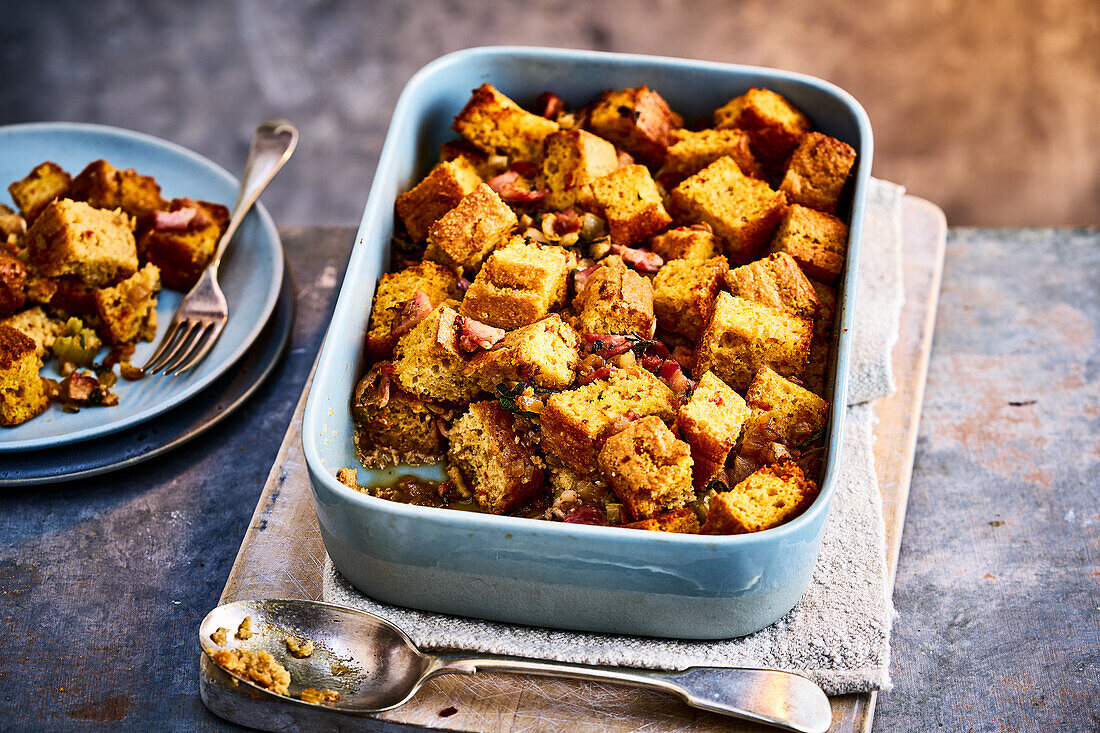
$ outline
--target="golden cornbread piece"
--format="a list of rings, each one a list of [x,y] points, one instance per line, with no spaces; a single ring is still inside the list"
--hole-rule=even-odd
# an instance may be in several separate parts
[[[542,184],[549,191],[544,203],[549,209],[560,211],[571,207],[575,204],[585,208],[592,207],[591,190],[586,187],[596,179],[613,171],[618,167],[618,154],[613,144],[596,135],[582,129],[573,129],[553,133],[546,138],[542,166]]]
[[[667,148],[671,141],[671,130],[683,127],[683,118],[671,110],[666,101],[656,92],[643,85],[632,89],[606,90],[590,111],[589,126],[593,132],[617,145],[635,157],[649,164],[659,165],[664,161]]]
[[[821,306],[814,320],[814,328],[807,367],[802,377],[807,389],[818,395],[824,395],[826,374],[828,366],[830,348],[834,331],[834,322],[836,306],[836,289],[815,281],[811,281]]]
[[[809,277],[831,285],[841,273],[846,258],[850,228],[836,216],[798,205],[792,205],[788,209],[777,230],[771,246],[773,252],[785,252],[791,255]]]
[[[312,656],[314,649],[314,645],[312,641],[304,640],[299,639],[293,636],[287,636],[285,639],[285,645],[289,653],[296,658],[302,659]]]
[[[818,132],[809,132],[804,135],[792,155],[779,187],[787,196],[789,202],[832,214],[836,212],[837,202],[854,165],[856,153],[852,147],[841,141]]]
[[[32,339],[35,343],[36,353],[40,360],[47,355],[64,326],[63,320],[50,317],[41,306],[34,306],[12,315],[0,321],[0,325],[5,325],[15,329]]]
[[[410,237],[416,243],[426,238],[431,225],[461,201],[463,197],[471,192],[483,182],[476,169],[464,155],[449,161],[444,161],[435,166],[429,174],[413,188],[397,198],[395,206],[397,214],[401,218]]]
[[[227,643],[227,638],[230,630],[224,627],[220,627],[209,635],[211,639],[217,646],[223,646]]]
[[[367,338],[368,352],[372,358],[381,359],[389,355],[395,342],[392,332],[394,322],[398,309],[407,301],[413,298],[417,290],[423,291],[433,308],[458,294],[458,278],[452,271],[435,262],[423,261],[415,265],[394,273],[384,273],[379,280],[372,305]]]
[[[708,166],[721,157],[728,156],[734,160],[745,175],[762,178],[763,173],[750,148],[750,136],[746,131],[734,129],[708,129],[692,131],[682,129],[671,132],[673,142],[668,149],[665,164],[659,175],[659,179],[666,184],[674,184]]]
[[[544,319],[510,332],[490,351],[479,353],[471,359],[465,374],[476,379],[485,391],[494,392],[497,385],[513,382],[527,382],[547,389],[560,390],[572,386],[579,361],[579,338],[575,330],[554,313]]]
[[[655,324],[653,305],[653,286],[649,280],[626,266],[619,256],[611,256],[604,259],[601,264],[589,277],[581,294],[575,299],[574,306],[579,315],[578,320],[579,330],[583,333],[637,335],[648,338],[653,332]]]
[[[828,403],[820,397],[780,375],[770,368],[765,367],[760,369],[754,377],[746,393],[746,400],[751,412],[744,429],[746,441],[751,439],[756,433],[769,425],[780,437],[780,441],[789,446],[796,446],[808,440],[825,427],[828,416]]]
[[[486,401],[469,405],[469,410],[452,425],[449,431],[450,447],[447,455],[451,465],[460,472],[463,483],[471,490],[478,506],[492,514],[506,514],[519,508],[541,491],[543,479],[542,461],[533,448],[521,442],[515,432],[513,415],[507,411],[496,401]]]
[[[729,267],[725,257],[718,256],[704,261],[682,259],[669,261],[662,266],[653,281],[654,312],[662,328],[680,333],[695,340],[709,322],[715,299]]]
[[[536,162],[541,158],[544,139],[559,128],[557,123],[525,110],[490,84],[485,83],[473,91],[472,97],[454,120],[451,128],[486,153],[502,153],[516,160]]]
[[[592,194],[595,205],[607,221],[612,242],[629,246],[650,237],[668,226],[673,221],[664,207],[660,192],[647,167],[643,165],[629,165],[615,170],[591,183]]]
[[[723,464],[740,436],[744,424],[750,413],[750,409],[743,398],[712,372],[707,371],[700,379],[688,402],[679,409],[676,425],[681,436],[691,445],[693,458],[697,460],[701,458],[717,464]]]
[[[697,534],[700,530],[698,518],[694,510],[690,508],[682,508],[675,510],[658,514],[648,519],[621,525],[626,528],[689,534]]]
[[[244,640],[250,639],[254,634],[251,616],[246,616],[239,625],[235,635],[237,639]]]
[[[62,199],[50,203],[37,218],[27,234],[28,249],[31,261],[41,274],[50,277],[74,275],[90,286],[102,287],[134,274],[139,266],[130,217],[121,211],[108,211],[95,208],[86,203]]]
[[[464,376],[467,359],[458,347],[463,317],[447,305],[439,305],[409,332],[401,337],[396,345],[393,363],[393,374],[401,388],[414,395],[453,402],[469,402],[478,391],[477,382]]]
[[[229,218],[229,209],[221,204],[178,197],[169,204],[168,210],[187,220],[183,225],[161,225],[155,217],[153,225],[141,236],[139,250],[143,259],[160,267],[162,281],[166,287],[184,292],[188,291],[196,284],[205,268],[209,265],[220,239],[228,224]]]
[[[722,248],[720,243],[714,235],[709,225],[703,224],[692,225],[674,228],[654,237],[651,242],[651,250],[667,261],[673,259],[706,260],[722,253]]]
[[[671,421],[675,416],[678,405],[671,389],[645,369],[636,366],[625,369],[612,368],[609,377],[571,390],[550,395],[541,416],[541,443],[544,449],[558,456],[566,466],[579,475],[590,476],[595,470],[597,455],[602,442],[621,420],[634,416],[655,415],[665,421]]]
[[[515,213],[488,184],[482,183],[470,193],[463,197],[457,205],[433,223],[429,229],[425,259],[437,262],[447,267],[467,271],[475,269],[492,250],[516,227],[518,222]]]
[[[692,461],[689,446],[677,438],[658,416],[648,416],[633,422],[623,430],[607,439],[598,456],[599,469],[612,489],[624,504],[635,521],[646,519],[663,512],[683,507],[695,498],[692,483]]]
[[[780,94],[767,89],[751,88],[748,92],[733,99],[713,113],[717,128],[735,128],[747,131],[751,136],[753,152],[764,164],[780,170],[798,143],[802,135],[812,130],[812,124],[805,114]]]
[[[533,323],[545,317],[552,308],[562,305],[566,297],[569,273],[576,267],[576,257],[564,248],[514,237],[505,247],[498,249],[491,254],[467,291],[459,309],[462,314],[495,327],[511,330]]]
[[[290,674],[270,653],[264,650],[224,649],[207,650],[214,662],[229,672],[271,692],[282,695],[289,695]]]
[[[118,208],[142,222],[154,212],[166,209],[167,204],[161,196],[161,189],[153,177],[140,175],[133,169],[119,170],[103,159],[91,162],[73,181],[70,195],[72,199],[86,202],[97,208],[114,209]]]
[[[816,291],[795,260],[787,252],[774,253],[763,259],[728,271],[725,275],[726,284],[732,294],[804,317],[813,317],[821,306]]]
[[[680,183],[671,193],[671,204],[674,214],[685,221],[709,224],[717,236],[722,239],[732,263],[740,264],[757,259],[763,252],[785,209],[784,194],[771,189],[766,182],[744,175],[734,160],[727,156],[719,159],[703,170]]]
[[[8,190],[27,223],[32,223],[45,208],[53,201],[65,197],[69,192],[72,182],[71,176],[54,162],[46,161],[35,167],[26,177],[9,185]]]
[[[157,295],[160,290],[159,268],[153,264],[148,264],[130,277],[113,286],[99,289],[94,294],[100,335],[111,344],[120,344],[139,340],[152,341],[157,332]]]
[[[704,534],[738,534],[762,531],[782,524],[796,516],[812,503],[818,492],[816,484],[805,477],[801,469],[793,462],[785,461],[758,470],[736,485],[732,490],[718,493],[710,501],[705,524],[702,530]]]
[[[23,308],[27,300],[26,290],[28,275],[26,265],[15,256],[5,254],[0,249],[0,317],[6,316],[16,312]]]
[[[437,426],[439,412],[432,409],[428,402],[405,391],[393,383],[382,384],[379,380],[388,380],[391,367],[387,362],[373,368],[357,385],[351,408],[352,416],[356,426],[355,441],[357,457],[366,466],[380,468],[401,463],[416,465],[433,463],[442,457],[445,450],[444,440]]]
[[[710,370],[736,390],[746,390],[754,375],[761,367],[769,366],[785,376],[799,375],[805,367],[812,335],[812,320],[721,292],[718,296],[709,324],[703,333],[697,346],[694,373],[702,374]]]
[[[48,405],[49,401],[39,374],[39,362],[34,341],[23,333],[9,326],[0,325],[0,425],[7,426],[18,425],[40,414]]]

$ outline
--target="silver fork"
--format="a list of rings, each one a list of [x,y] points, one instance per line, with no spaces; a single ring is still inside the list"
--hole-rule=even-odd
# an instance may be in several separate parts
[[[186,295],[176,310],[169,326],[158,347],[143,369],[149,375],[157,372],[181,374],[199,363],[213,347],[228,320],[228,305],[216,277],[223,253],[245,217],[262,192],[293,153],[298,141],[299,131],[288,121],[276,120],[262,123],[252,137],[248,159],[230,221],[217,246],[213,258],[194,287]]]

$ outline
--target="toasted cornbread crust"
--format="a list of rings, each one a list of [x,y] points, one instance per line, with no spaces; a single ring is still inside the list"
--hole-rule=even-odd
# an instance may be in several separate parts
[[[455,402],[468,402],[478,393],[477,383],[464,375],[468,359],[458,348],[462,316],[447,305],[440,305],[398,341],[394,351],[393,368],[394,376],[402,389],[412,394],[427,398]]]
[[[581,333],[614,334],[636,334],[647,338],[656,326],[653,305],[653,287],[649,280],[625,266],[621,259],[613,256],[605,259],[600,267],[590,275],[583,291],[573,304],[579,313],[578,322]]]
[[[759,469],[729,491],[719,493],[710,500],[706,521],[701,532],[705,534],[738,534],[762,531],[782,524],[800,513],[813,502],[818,492],[816,484],[805,477],[801,469],[789,460]]]
[[[460,308],[462,314],[496,327],[511,330],[531,324],[545,317],[551,309],[562,305],[566,296],[568,275],[576,267],[576,259],[569,251],[561,247],[525,241],[516,236],[509,243],[491,254],[467,291]]]
[[[855,161],[856,153],[852,147],[841,141],[818,132],[807,132],[801,139],[791,158],[779,187],[787,196],[789,202],[832,214],[836,212],[837,204]]]
[[[548,191],[546,206],[552,210],[564,210],[576,204],[583,208],[591,208],[594,204],[589,186],[593,181],[614,171],[618,166],[618,154],[613,144],[585,130],[574,129],[554,132],[545,139],[545,150],[542,160],[542,172],[541,183]]]
[[[696,339],[709,322],[715,299],[729,267],[725,257],[719,256],[705,261],[689,260],[671,260],[661,267],[653,281],[654,297],[654,309],[659,326],[667,330],[680,333],[692,339]]]
[[[51,277],[74,275],[90,286],[101,287],[130,276],[138,269],[138,258],[130,217],[122,212],[97,209],[83,202],[62,199],[51,203],[45,208],[27,233],[28,250],[32,262],[42,274]]]
[[[475,501],[485,511],[495,514],[506,514],[519,508],[533,497],[542,487],[543,478],[542,461],[531,447],[521,442],[514,429],[514,417],[495,401],[472,403],[467,412],[455,422],[449,433],[450,445],[448,457],[452,465],[458,468],[467,485],[472,489]]]
[[[764,164],[780,170],[800,140],[801,136],[812,129],[810,120],[783,96],[766,89],[752,88],[748,92],[733,99],[714,113],[715,126],[721,129],[734,128],[747,131],[751,136],[753,152]]]
[[[8,190],[27,223],[33,223],[40,213],[53,201],[67,196],[72,184],[72,177],[54,162],[46,161],[35,167],[26,177],[9,185]]]
[[[700,131],[674,130],[671,134],[672,143],[668,149],[665,164],[657,178],[667,185],[673,185],[696,173],[722,157],[729,156],[734,160],[745,175],[763,179],[763,171],[750,149],[750,134],[743,130],[731,129],[705,129]]]
[[[198,281],[203,271],[210,263],[220,239],[228,224],[230,211],[222,204],[185,198],[176,198],[169,204],[168,210],[173,212],[188,209],[200,210],[203,215],[196,218],[197,223],[182,230],[163,230],[153,226],[144,233],[139,242],[139,250],[143,258],[160,269],[162,281],[166,287],[185,292],[190,290]]]
[[[757,259],[763,252],[786,207],[785,196],[782,192],[772,190],[766,182],[744,175],[734,160],[728,156],[719,159],[706,168],[681,182],[669,195],[674,214],[686,221],[708,224],[724,243],[727,254],[733,263],[740,264]]]
[[[653,237],[651,244],[651,249],[666,261],[673,259],[707,260],[722,253],[722,248],[720,243],[714,235],[709,225],[705,224],[698,224],[690,226],[678,227]]]
[[[629,165],[618,169],[592,182],[591,188],[596,207],[602,212],[607,221],[612,242],[629,246],[648,238],[667,227],[673,221],[664,207],[660,192],[648,169],[642,165]]]
[[[691,534],[697,534],[700,530],[700,526],[696,512],[690,508],[684,508],[658,514],[648,519],[621,525],[625,528]]]
[[[821,305],[814,287],[793,258],[785,252],[779,252],[757,261],[728,271],[725,275],[726,284],[732,294],[765,305],[780,309],[796,315],[811,318],[815,316]]]
[[[529,383],[548,389],[557,390],[566,389],[573,384],[579,360],[579,337],[575,330],[555,313],[546,318],[508,333],[492,350],[480,353],[471,359],[465,373],[476,380],[485,391],[494,392],[498,385],[519,382]]]
[[[457,270],[471,271],[479,266],[487,255],[517,226],[517,217],[511,208],[488,185],[481,183],[471,192],[462,198],[460,202],[431,225],[428,231],[428,246],[425,253],[425,258]]]
[[[157,295],[160,290],[160,272],[156,265],[150,263],[130,277],[114,286],[98,289],[94,296],[98,316],[99,334],[104,340],[116,345],[139,340],[152,341],[157,331]]]
[[[458,291],[458,278],[452,271],[434,262],[424,261],[400,271],[383,274],[379,280],[372,305],[367,340],[368,353],[375,359],[382,359],[389,356],[395,343],[392,331],[396,313],[403,303],[414,297],[417,290],[424,292],[433,308],[456,296]]]
[[[671,141],[671,130],[683,127],[683,118],[672,111],[665,100],[656,92],[644,85],[631,89],[605,91],[592,108],[589,123],[591,130],[646,163],[658,165],[664,161],[667,148]]]
[[[502,153],[520,161],[538,161],[542,155],[543,142],[547,136],[559,129],[557,123],[525,110],[490,84],[486,83],[474,90],[471,98],[452,124],[452,129],[486,153]]]
[[[741,396],[711,372],[707,371],[700,379],[688,402],[679,409],[676,426],[680,434],[691,446],[693,458],[706,460],[716,464],[723,464],[740,436],[744,424],[750,413],[749,407]]]
[[[746,441],[767,426],[778,434],[782,442],[789,446],[797,446],[808,440],[825,427],[828,416],[828,403],[819,396],[783,377],[770,368],[764,367],[756,373],[746,393],[746,401],[752,413],[745,424]]]
[[[623,430],[607,439],[598,456],[599,467],[611,488],[624,504],[635,521],[646,519],[665,511],[681,508],[694,499],[692,483],[692,460],[688,445],[677,438],[658,416],[648,416],[635,421]]]
[[[846,259],[849,234],[849,227],[837,217],[799,205],[792,205],[788,209],[776,232],[771,247],[773,252],[787,252],[810,278],[831,284],[839,277]]]
[[[7,426],[18,425],[40,414],[48,405],[49,401],[38,373],[39,365],[35,342],[30,338],[14,328],[0,324],[0,425]]]
[[[466,157],[461,156],[453,160],[441,162],[421,181],[413,188],[397,198],[395,208],[413,242],[423,241],[427,237],[429,229],[437,220],[457,205],[467,195],[483,183],[475,168]]]

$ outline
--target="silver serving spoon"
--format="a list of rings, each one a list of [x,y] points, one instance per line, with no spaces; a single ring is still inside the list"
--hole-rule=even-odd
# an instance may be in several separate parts
[[[570,678],[636,686],[672,693],[694,707],[793,731],[823,733],[832,725],[829,699],[815,683],[796,674],[762,669],[696,667],[680,672],[662,672],[572,664],[479,654],[421,652],[400,628],[375,615],[325,603],[301,600],[267,599],[230,603],[211,610],[199,628],[200,643],[208,655],[220,647],[210,638],[220,627],[228,630],[224,648],[265,649],[287,668],[291,676],[290,697],[275,694],[251,684],[241,685],[208,658],[204,659],[201,692],[205,703],[216,714],[237,723],[272,730],[294,726],[306,730],[345,727],[337,722],[341,713],[364,714],[388,710],[407,702],[428,679],[447,673],[473,674],[485,670]],[[303,688],[332,689],[340,693],[339,701],[325,705],[302,702],[296,698]],[[315,645],[310,657],[298,660],[287,651],[287,636]],[[254,635],[243,641],[234,635],[245,616],[250,617]]]

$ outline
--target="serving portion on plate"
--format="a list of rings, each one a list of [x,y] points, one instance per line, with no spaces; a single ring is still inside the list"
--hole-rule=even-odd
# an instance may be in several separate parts
[[[5,405],[13,405],[0,432],[0,452],[30,450],[106,435],[153,418],[198,393],[238,360],[266,323],[274,307],[282,280],[283,259],[277,233],[263,209],[249,216],[225,258],[222,277],[233,314],[225,334],[204,363],[186,376],[141,378],[138,368],[154,350],[158,323],[167,323],[185,291],[193,284],[223,230],[237,187],[231,175],[200,156],[156,138],[108,127],[62,123],[17,125],[0,129],[0,146],[6,153],[0,164],[0,180],[12,182],[2,261],[16,270],[10,289],[20,302],[5,303],[0,319],[8,356],[17,356],[23,374],[5,382]],[[33,394],[34,375],[42,361],[45,394]],[[122,380],[113,370],[119,364]]]
[[[826,403],[845,405],[848,332],[871,151],[870,130],[859,104],[833,86],[796,74],[699,62],[597,53],[511,48],[463,51],[433,62],[411,81],[399,102],[307,405],[302,437],[325,545],[337,568],[362,591],[384,602],[449,613],[562,628],[698,638],[740,635],[766,626],[792,607],[809,580],[834,487],[843,410],[826,411]],[[806,372],[814,320],[829,289],[813,287],[806,275],[836,289],[835,319],[821,318],[812,372]],[[822,177],[819,145],[844,152],[844,171]],[[747,498],[766,511],[762,522],[752,522],[735,500]],[[489,513],[440,511],[439,504],[464,502]],[[831,224],[825,235],[806,229],[820,219]],[[533,347],[546,340],[561,360]],[[682,119],[714,121],[686,130]],[[433,461],[447,453],[450,475]],[[770,496],[793,489],[780,506]],[[851,168],[851,193],[840,195]],[[572,521],[532,522],[530,516]]]

